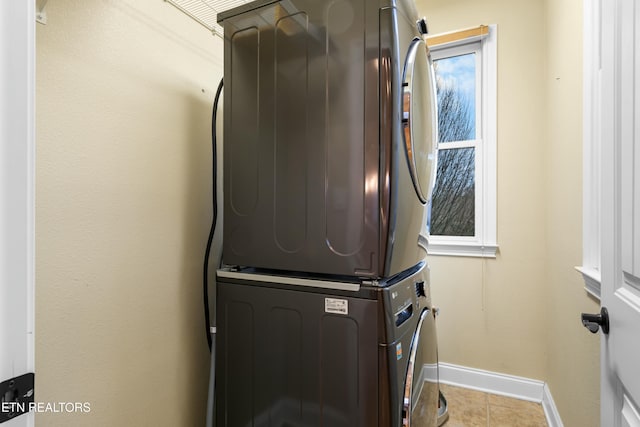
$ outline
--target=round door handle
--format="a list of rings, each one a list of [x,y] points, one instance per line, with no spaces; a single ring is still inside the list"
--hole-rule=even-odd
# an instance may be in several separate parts
[[[600,313],[601,314],[594,314],[582,313],[581,316],[582,324],[591,332],[595,334],[601,328],[604,334],[609,334],[609,318],[608,311],[606,307],[602,307]]]

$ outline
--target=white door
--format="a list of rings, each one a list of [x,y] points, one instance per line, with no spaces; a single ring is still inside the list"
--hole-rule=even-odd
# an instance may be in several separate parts
[[[633,0],[606,0],[602,3],[602,131],[601,162],[602,182],[601,263],[602,283],[601,304],[608,309],[610,323],[609,334],[601,334],[601,427],[631,426],[640,427],[640,2]]]
[[[29,398],[30,387],[23,376],[34,371],[33,307],[34,303],[34,144],[34,100],[35,10],[34,1],[12,0],[0,0],[0,387],[0,421],[6,421],[1,426],[14,427],[33,426],[33,414],[16,415],[17,403]],[[22,377],[12,382],[15,377]]]

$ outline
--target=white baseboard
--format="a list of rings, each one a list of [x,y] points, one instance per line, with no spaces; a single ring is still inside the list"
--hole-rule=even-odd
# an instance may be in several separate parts
[[[509,397],[538,403],[542,404],[549,427],[563,427],[563,425],[547,384],[541,381],[466,367],[445,363],[439,363],[439,379],[441,383]]]
[[[519,399],[541,403],[543,399],[544,387],[544,382],[525,378],[466,367],[444,363],[439,363],[439,380],[443,383]]]
[[[542,404],[549,427],[563,427],[563,424],[556,406],[551,394],[550,390],[547,384],[545,382]]]

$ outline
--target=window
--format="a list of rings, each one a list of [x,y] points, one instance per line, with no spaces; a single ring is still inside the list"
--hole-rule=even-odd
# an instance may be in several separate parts
[[[428,254],[494,257],[497,249],[496,235],[496,26],[481,26],[476,28],[427,38],[433,61],[437,88],[439,139],[438,168],[431,204],[431,213],[428,220],[430,231]]]

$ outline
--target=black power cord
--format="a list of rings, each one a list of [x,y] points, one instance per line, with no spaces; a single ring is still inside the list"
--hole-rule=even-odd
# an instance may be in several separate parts
[[[203,293],[204,303],[205,325],[206,337],[210,352],[212,348],[212,339],[210,329],[210,314],[208,292],[208,281],[209,259],[211,251],[213,239],[216,227],[218,210],[217,207],[217,148],[216,127],[217,113],[219,100],[223,87],[223,79],[221,79],[216,92],[213,105],[212,122],[211,130],[212,134],[212,196],[213,216],[204,257],[203,278]]]

